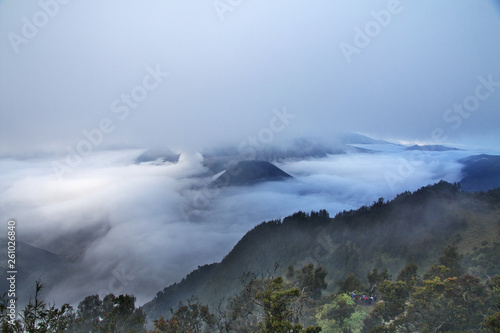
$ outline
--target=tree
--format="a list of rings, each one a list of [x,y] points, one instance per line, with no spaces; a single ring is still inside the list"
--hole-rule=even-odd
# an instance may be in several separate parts
[[[300,296],[300,292],[296,287],[288,290],[284,290],[284,281],[282,277],[277,277],[270,282],[267,289],[256,295],[256,300],[259,301],[264,311],[264,323],[259,323],[260,332],[273,333],[289,332],[296,333],[301,332],[302,326],[297,323],[298,319],[291,309],[292,302]]]
[[[215,310],[214,319],[214,325],[220,333],[227,333],[231,332],[232,324],[230,318],[230,312],[224,307],[223,302],[224,304],[223,299],[219,299],[218,303],[217,303],[211,307]]]
[[[337,285],[339,286],[339,290],[338,293],[349,293],[353,291],[356,292],[366,289],[362,284],[360,280],[352,273],[349,273],[345,280],[341,280],[337,281]]]
[[[444,278],[457,277],[462,275],[463,269],[460,262],[463,256],[459,254],[456,246],[446,246],[443,250],[442,256],[438,259],[438,263],[434,264],[424,276],[424,280],[430,280],[436,277]]]
[[[34,299],[30,299],[29,303],[25,307],[21,312],[19,320],[15,320],[14,325],[12,325],[5,321],[5,317],[2,315],[2,332],[20,332],[41,333],[64,332],[72,320],[73,314],[72,307],[67,304],[65,304],[60,308],[55,307],[55,304],[51,305],[46,303],[41,297],[41,292],[44,286],[39,279],[35,283],[35,294]],[[3,314],[4,312],[4,306],[0,306]]]
[[[187,305],[180,304],[178,310],[171,313],[173,314],[172,319],[177,320],[182,332],[190,332],[194,333],[201,332],[201,330],[204,326],[211,327],[214,325],[214,315],[210,313],[208,305],[201,305],[198,298],[193,296],[187,300]]]
[[[180,328],[178,323],[175,319],[171,319],[167,321],[162,315],[160,318],[154,320],[154,330],[153,330],[148,333],[162,333],[160,332],[169,333],[178,333],[180,332]]]
[[[318,309],[316,316],[317,322],[321,327],[323,332],[327,333],[342,332],[351,332],[360,327],[366,315],[366,313],[363,307],[356,307],[354,302],[350,296],[346,294],[337,294],[331,302],[325,304]]]
[[[484,326],[490,329],[494,331],[492,332],[500,332],[500,275],[497,275],[491,279],[491,285],[490,287],[492,291],[493,297],[496,298],[496,306],[498,311],[491,315],[487,318],[486,319]]]
[[[300,293],[298,288],[287,289],[285,282],[281,276],[269,281],[267,288],[263,291],[256,294],[255,298],[258,304],[263,308],[264,316],[264,322],[259,322],[259,328],[261,333],[281,333],[285,332],[292,333],[308,332],[312,333],[321,331],[321,327],[309,327],[302,331],[302,326],[298,322],[301,304],[301,298],[306,297]]]
[[[406,282],[400,281],[393,281],[386,280],[381,283],[379,290],[382,295],[383,302],[377,303],[370,315],[364,319],[362,332],[368,332],[372,333],[381,332],[395,332],[395,327],[401,325],[400,318],[404,313],[406,306],[406,302],[409,296],[409,294]],[[401,332],[414,332],[406,330],[401,330]]]
[[[396,281],[392,282],[387,280],[381,284],[379,289],[382,295],[383,301],[383,312],[381,313],[384,320],[388,321],[393,319],[400,314],[405,310],[405,303],[409,296],[409,294],[406,283],[402,281]]]
[[[87,296],[82,302],[80,302],[77,308],[76,318],[75,319],[71,326],[71,330],[74,332],[89,332],[93,330],[95,324],[99,321],[101,316],[103,315],[102,310],[102,302],[98,295]]]
[[[208,305],[201,305],[198,298],[193,296],[187,300],[187,305],[185,305],[181,302],[175,312],[171,309],[172,316],[170,320],[167,321],[162,317],[154,321],[155,330],[152,332],[177,333],[187,332],[196,333],[202,332],[203,327],[209,328],[213,328],[215,323],[214,320],[214,315],[210,313]]]
[[[9,299],[7,297],[7,292],[0,296],[0,312],[1,332],[7,333],[22,332],[22,325],[21,321],[15,318],[15,314],[13,314],[13,317],[10,317],[9,306],[11,304]]]
[[[468,275],[449,278],[443,280],[437,277],[431,280],[426,280],[423,285],[416,288],[409,301],[412,305],[409,309],[407,317],[409,321],[417,324],[417,330],[438,332],[459,331],[474,331],[482,326],[484,319],[490,308],[488,300],[489,294],[486,287],[478,278]]]
[[[402,281],[406,283],[407,287],[408,293],[412,292],[415,285],[419,279],[417,272],[418,270],[418,265],[414,262],[409,262],[399,273],[397,277],[397,281]]]
[[[108,294],[103,300],[101,307],[101,311],[103,318],[94,324],[95,330],[102,332],[144,332],[145,315],[142,309],[136,309],[135,304],[136,298],[132,295],[120,295],[116,297],[112,294]]]
[[[98,318],[101,313],[101,309],[102,303],[98,295],[92,295],[87,297],[81,302],[80,302],[77,308],[77,317],[82,318],[89,318],[94,319]]]
[[[398,282],[384,281],[379,288],[384,301],[377,304],[375,308],[370,315],[364,322],[363,332],[476,332],[481,331],[482,327],[495,328],[497,317],[491,316],[492,298],[495,293],[495,287],[491,293],[479,278],[469,275],[458,275],[462,270],[460,263],[461,256],[457,252],[456,247],[447,247],[443,250],[443,254],[424,276],[424,281],[419,281],[417,273],[418,267],[410,262],[398,275]],[[497,295],[500,296],[500,288]]]
[[[246,333],[250,333],[256,331],[258,328],[258,322],[264,317],[262,309],[255,299],[255,296],[266,289],[269,282],[267,279],[257,279],[254,273],[244,273],[241,279],[242,288],[236,296],[228,298],[228,317],[230,329],[237,332]]]
[[[325,279],[327,275],[327,271],[322,267],[314,268],[314,264],[311,263],[307,264],[299,270],[295,271],[293,265],[290,265],[288,268],[287,278],[295,284],[299,290],[305,292],[311,299],[316,300],[321,297],[322,290],[326,290],[327,286]]]
[[[377,286],[383,281],[386,280],[390,280],[391,278],[390,274],[389,274],[387,269],[385,269],[382,273],[378,273],[378,271],[375,267],[372,271],[367,274],[367,278],[369,283],[369,291],[370,295],[374,295],[376,291]]]

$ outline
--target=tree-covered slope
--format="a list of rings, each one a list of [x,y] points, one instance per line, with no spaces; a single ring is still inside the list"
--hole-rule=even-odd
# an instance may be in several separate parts
[[[496,254],[500,248],[500,244],[495,242],[500,234],[500,190],[494,190],[487,193],[473,194],[461,191],[458,185],[441,182],[431,186],[424,187],[412,193],[404,192],[388,203],[381,198],[370,207],[364,206],[355,211],[343,211],[331,219],[326,211],[306,213],[298,212],[284,219],[261,223],[244,236],[220,263],[201,267],[189,275],[186,279],[159,292],[152,301],[144,305],[145,312],[153,319],[161,315],[168,316],[170,307],[174,308],[192,294],[197,295],[202,303],[212,304],[236,293],[241,287],[240,277],[246,272],[267,275],[272,272],[284,275],[288,266],[292,264],[299,267],[308,262],[323,266],[328,272],[327,280],[329,291],[334,291],[337,281],[343,279],[350,273],[363,277],[375,267],[381,271],[387,268],[394,276],[411,260],[417,263],[421,272],[425,271],[436,261],[445,245],[455,245],[464,256],[467,269],[479,276],[498,274]],[[274,272],[276,262],[279,264],[278,271]]]

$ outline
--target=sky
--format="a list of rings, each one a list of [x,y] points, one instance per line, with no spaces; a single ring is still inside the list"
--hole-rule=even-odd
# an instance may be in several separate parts
[[[250,189],[226,189],[218,193],[208,192],[204,186],[209,180],[200,152],[218,146],[285,145],[296,137],[314,138],[328,145],[339,132],[355,132],[406,144],[421,143],[446,144],[485,152],[500,148],[500,6],[497,1],[309,1],[217,0],[204,2],[155,0],[75,1],[51,0],[29,1],[0,0],[0,219],[16,218],[27,243],[54,251],[56,241],[94,230],[101,232],[78,244],[79,261],[67,274],[68,278],[50,292],[57,302],[75,302],[92,293],[134,292],[143,303],[169,284],[177,281],[199,265],[221,260],[245,232],[264,220],[284,217],[298,210],[327,209],[332,213],[370,203],[382,196],[390,199],[403,190],[413,190],[443,178],[450,181],[460,180],[460,166],[456,161],[470,152],[429,153],[424,161],[402,171],[412,157],[398,148],[383,147],[383,154],[334,156],[323,159],[280,163],[281,168],[295,177],[291,182],[259,185]],[[177,164],[133,164],[134,159],[148,148],[169,148],[183,154]],[[129,278],[116,283],[116,272]],[[399,177],[387,180],[387,170]]]
[[[192,1],[89,1],[81,2],[46,0],[23,2],[5,0],[0,2],[0,113],[0,153],[4,156],[65,152],[66,146],[75,147],[84,137],[81,131],[99,128],[101,119],[110,119],[113,130],[92,148],[167,146],[176,149],[197,151],[207,146],[231,142],[239,142],[267,125],[273,109],[285,106],[299,118],[281,136],[284,140],[301,135],[327,137],[329,133],[340,130],[366,133],[379,138],[430,141],[436,127],[444,130],[447,142],[472,142],[478,145],[498,146],[500,117],[498,110],[500,98],[498,83],[473,112],[465,112],[465,117],[453,111],[444,121],[445,112],[474,93],[480,76],[500,82],[499,52],[500,48],[500,13],[494,1],[357,1],[313,1],[232,1],[233,6],[226,0],[199,3]],[[142,89],[144,79],[149,73],[147,68],[157,72],[159,82],[146,80],[149,90]],[[134,92],[139,102],[124,103],[121,98]]]

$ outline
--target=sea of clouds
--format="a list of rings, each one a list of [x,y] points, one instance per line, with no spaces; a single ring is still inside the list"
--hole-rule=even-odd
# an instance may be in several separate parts
[[[61,180],[55,175],[51,158],[24,159],[0,159],[0,212],[2,220],[17,219],[18,239],[40,248],[49,250],[65,258],[67,263],[55,282],[45,281],[50,288],[47,297],[59,304],[66,302],[76,304],[90,294],[127,293],[135,294],[140,305],[152,299],[159,290],[181,279],[199,265],[220,261],[246,232],[263,221],[285,217],[295,212],[326,209],[333,217],[338,211],[356,209],[363,205],[369,205],[381,197],[390,200],[399,193],[444,180],[454,182],[461,180],[461,164],[456,160],[476,153],[463,150],[440,152],[416,152],[404,151],[405,146],[381,145],[376,153],[355,153],[335,155],[319,158],[280,162],[275,164],[295,178],[280,182],[269,182],[247,187],[214,188],[207,185],[213,178],[207,168],[203,166],[203,157],[200,153],[182,155],[177,163],[134,163],[135,158],[144,151],[135,149],[98,152],[89,156],[75,169]]]

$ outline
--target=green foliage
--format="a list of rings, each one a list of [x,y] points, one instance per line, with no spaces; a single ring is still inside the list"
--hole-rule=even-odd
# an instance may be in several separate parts
[[[498,265],[500,249],[500,242],[494,242],[490,244],[486,242],[483,247],[477,248],[476,246],[472,253],[466,255],[465,263],[467,267],[471,267],[474,274],[484,279],[486,279],[499,273],[498,269]]]
[[[410,293],[413,291],[415,286],[418,281],[419,283],[419,277],[417,272],[418,270],[418,265],[414,262],[409,262],[400,272],[397,276],[397,281],[403,281],[405,284],[406,282],[407,292]]]
[[[454,247],[444,247],[443,254],[424,276],[432,277],[421,282],[416,277],[417,267],[411,263],[398,274],[399,282],[384,281],[380,287],[383,299],[364,322],[363,332],[475,332],[480,330],[484,323],[485,327],[494,327],[496,318],[495,314],[485,319],[491,312],[492,298],[495,294],[495,287],[489,288],[478,278],[467,274],[450,277],[452,272],[457,273],[463,271],[459,264],[460,256]],[[408,283],[414,284],[413,288],[408,288]]]
[[[327,288],[327,284],[325,280],[327,272],[324,268],[320,266],[315,269],[314,264],[310,263],[299,270],[294,271],[293,265],[289,265],[288,271],[287,278],[293,282],[298,289],[302,291],[312,299],[316,300],[321,297],[321,292]]]
[[[117,297],[111,294],[103,299],[101,311],[103,318],[102,320],[98,319],[93,327],[94,331],[105,333],[110,332],[142,332],[144,329],[145,318],[146,316],[141,309],[135,309],[135,296],[131,295],[120,295]]]
[[[447,278],[460,276],[463,272],[462,266],[460,262],[463,256],[459,254],[456,246],[446,246],[443,250],[443,255],[438,259],[438,263],[434,264],[424,275],[424,279],[429,280],[435,277],[438,277],[443,279]]]
[[[261,308],[255,301],[255,296],[266,289],[269,281],[265,279],[257,279],[255,275],[250,273],[245,273],[240,280],[241,280],[242,288],[235,297],[229,297],[228,302],[228,307],[227,314],[223,315],[228,317],[228,331],[233,332],[231,331],[246,333],[252,332],[258,329],[258,320],[264,316]],[[221,312],[226,312],[222,310]]]
[[[33,300],[32,299],[20,314],[23,330],[29,332],[63,332],[70,323],[71,321],[72,307],[65,303],[60,309],[55,307],[55,305],[49,305],[40,298],[40,292],[43,288],[43,284],[39,281],[36,281],[35,292],[35,296]]]
[[[491,287],[493,296],[496,300],[497,311],[485,319],[484,327],[490,329],[494,332],[500,332],[500,275],[497,275],[491,279]]]
[[[369,291],[370,295],[374,295],[376,291],[377,286],[382,282],[386,280],[390,280],[391,278],[390,274],[389,274],[387,269],[380,273],[378,271],[375,267],[371,272],[368,273],[367,278],[367,279],[369,283]]]
[[[500,311],[497,311],[497,312],[487,318],[485,322],[484,327],[490,329],[494,332],[500,332]]]
[[[135,297],[132,295],[120,295],[117,297],[112,294],[107,294],[102,301],[98,295],[87,296],[84,300],[79,303],[77,310],[76,317],[68,328],[68,332],[82,333],[95,332],[101,332],[105,333],[112,332],[143,332],[145,320],[146,316],[142,310],[135,308]]]
[[[307,329],[302,330],[302,333],[318,333],[322,331],[322,328],[317,326],[315,327],[310,326],[310,327],[305,328]]]
[[[159,319],[155,319],[154,322],[154,330],[150,331],[149,333],[170,332],[171,332],[175,333],[180,332],[180,328],[179,324],[176,319],[171,319],[167,321],[162,315]]]
[[[300,295],[300,291],[296,288],[286,289],[284,286],[284,281],[282,277],[278,277],[273,279],[266,289],[256,295],[256,300],[259,301],[264,311],[264,322],[259,323],[260,332],[273,333],[290,332],[297,333],[301,331],[302,327],[298,322],[298,315],[292,310],[292,304]]]
[[[451,276],[459,276],[463,274],[463,269],[460,262],[463,256],[459,254],[456,246],[450,246],[446,246],[443,250],[443,254],[438,260],[439,264],[449,268]]]
[[[396,281],[392,282],[387,280],[381,283],[381,285],[379,289],[382,295],[384,308],[382,314],[381,312],[382,317],[386,322],[393,319],[400,314],[405,310],[405,303],[409,296],[408,288],[405,282],[401,281]]]
[[[487,289],[478,278],[468,275],[462,275],[464,276],[449,278],[442,280],[436,276],[433,280],[426,280],[422,286],[417,287],[410,300],[412,306],[409,311],[408,318],[415,322],[421,330],[438,332],[475,330],[480,327],[488,310],[488,293]]]
[[[316,316],[318,324],[322,327],[322,332],[328,333],[341,332],[350,332],[354,333],[359,332],[363,321],[367,314],[363,307],[359,306],[356,306],[354,302],[350,296],[346,294],[337,294],[331,303],[325,304],[318,309]]]
[[[215,316],[209,311],[209,307],[206,305],[201,305],[198,298],[194,296],[187,300],[188,305],[179,304],[178,309],[174,312],[171,308],[172,318],[167,321],[162,317],[154,321],[154,326],[155,328],[153,332],[158,333],[179,333],[188,332],[197,333],[202,332],[203,327],[209,329],[215,326]]]
[[[380,302],[375,305],[375,307],[370,314],[370,315],[365,318],[364,318],[362,327],[361,332],[365,333],[367,332],[371,332],[371,333],[379,331],[381,327],[385,327],[384,324],[383,318],[385,311],[385,304],[382,302]]]
[[[211,331],[216,328],[218,332],[236,332],[240,333],[251,332],[294,332],[298,333],[307,332],[313,333],[322,331],[319,326],[311,326],[304,329],[299,321],[301,317],[305,300],[312,298],[304,290],[312,287],[308,283],[323,285],[317,281],[324,281],[323,270],[306,265],[303,269],[297,271],[291,270],[294,274],[296,271],[299,278],[293,283],[284,279],[280,276],[276,278],[272,277],[259,279],[254,275],[250,273],[245,274],[241,280],[243,287],[237,295],[228,299],[226,309],[221,301],[213,308],[217,314],[212,314],[207,306],[201,306],[197,298],[191,298],[186,306],[181,303],[177,311],[172,312],[171,319],[166,320],[163,316],[154,321],[155,333],[163,332],[168,333],[193,332],[202,332],[203,329]],[[304,287],[302,291],[293,285],[302,283]],[[300,277],[311,276],[317,278],[305,279]]]

